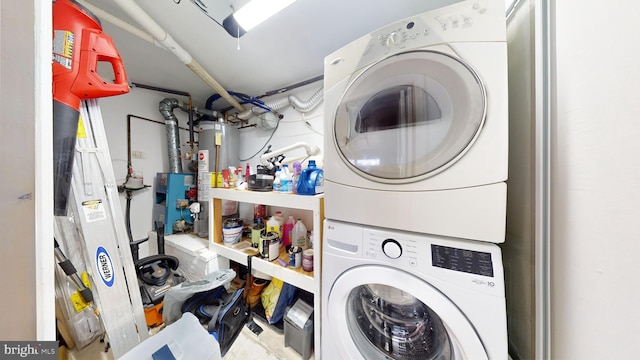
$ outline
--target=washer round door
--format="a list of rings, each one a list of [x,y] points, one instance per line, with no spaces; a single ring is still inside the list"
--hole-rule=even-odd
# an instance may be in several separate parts
[[[333,127],[334,144],[343,161],[356,173],[373,181],[390,184],[415,182],[439,173],[457,161],[471,146],[479,134],[485,121],[487,100],[485,88],[474,70],[460,59],[442,52],[425,50],[400,53],[386,58],[372,65],[357,75],[347,88],[336,110]]]
[[[388,267],[368,265],[354,268],[342,274],[334,283],[329,294],[327,308],[329,323],[321,326],[331,328],[332,338],[322,341],[332,341],[331,346],[336,346],[344,357],[354,359],[360,357],[367,360],[378,359],[397,359],[401,360],[420,359],[456,360],[463,359],[489,359],[479,337],[465,316],[455,304],[431,285],[408,273]]]

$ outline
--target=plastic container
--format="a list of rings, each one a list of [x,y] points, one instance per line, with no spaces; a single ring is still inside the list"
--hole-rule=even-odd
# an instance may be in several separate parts
[[[283,213],[280,211],[276,211],[274,214],[275,219],[279,221],[281,225],[283,225],[285,220]],[[282,236],[282,232],[281,231],[280,236]]]
[[[295,224],[292,231],[291,244],[292,246],[296,246],[302,248],[303,250],[308,248],[307,239],[307,229],[303,222],[299,218]]]
[[[281,187],[280,192],[283,193],[293,193],[293,177],[291,172],[290,172],[287,164],[283,164],[282,169],[280,173],[280,179]]]
[[[224,221],[223,226],[223,243],[226,245],[232,245],[237,243],[241,240],[242,236],[243,226],[243,222],[241,219],[231,218]]]
[[[169,325],[164,329],[155,335],[145,340],[123,355],[119,360],[160,359],[174,359],[178,360],[201,359],[217,360],[222,359],[219,345],[215,338],[206,331],[200,323],[196,316],[188,312],[182,315],[180,319]]]
[[[266,231],[269,232],[273,232],[277,234],[280,239],[282,239],[283,229],[283,225],[281,220],[275,215],[273,216],[267,220],[266,227]]]
[[[297,161],[293,163],[292,186],[293,184],[293,193],[297,194],[297,183],[299,178],[302,171],[301,163]]]
[[[308,319],[302,328],[296,325],[290,316],[291,307],[287,307],[285,311],[284,324],[284,337],[285,347],[290,347],[300,354],[303,360],[307,360],[310,358],[313,351],[313,334],[314,336],[313,327],[313,316]]]
[[[275,174],[273,182],[273,191],[276,192],[280,192],[281,190],[281,179],[280,175],[281,171],[280,169],[277,169],[275,173]]]
[[[303,170],[302,171],[299,178],[297,182],[297,193],[301,195],[314,195],[319,194],[324,192],[324,171],[316,166],[315,160],[309,160],[308,167]]]
[[[292,244],[292,232],[294,227],[296,223],[296,220],[292,217],[294,216],[289,216],[283,226],[283,244],[284,246],[288,246]]]

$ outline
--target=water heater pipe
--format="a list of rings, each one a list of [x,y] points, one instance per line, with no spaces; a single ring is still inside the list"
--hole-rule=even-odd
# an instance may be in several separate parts
[[[159,110],[165,120],[167,136],[168,153],[170,169],[170,173],[182,173],[181,153],[178,120],[173,111],[175,108],[179,108],[184,111],[189,112],[189,105],[180,100],[173,98],[166,98],[159,102]],[[195,107],[191,107],[191,111],[202,115],[206,115],[218,119],[223,117],[223,115],[215,110],[203,109]],[[190,132],[192,128],[192,125],[190,125]]]
[[[264,154],[260,158],[261,164],[265,166],[269,169],[273,169],[273,164],[267,160],[283,154],[288,151],[290,151],[299,148],[304,148],[307,154],[306,158],[307,157],[319,154],[321,150],[316,146],[312,146],[304,142],[300,142],[284,147],[280,149]],[[297,159],[301,159],[305,157],[301,157],[297,158],[292,158],[287,161],[289,162],[296,161]]]
[[[146,29],[153,40],[151,42],[148,35],[142,31],[110,14],[105,11],[90,4],[86,8],[95,9],[97,13],[101,14],[105,20],[120,28],[156,45],[159,44],[173,54],[190,69],[210,86],[236,109],[242,113],[246,109],[232,96],[184,49],[158,24],[141,8],[132,0],[113,0],[117,5]],[[87,1],[79,0],[84,6]]]
[[[178,122],[177,117],[173,114],[173,109],[180,106],[178,99],[166,98],[159,103],[159,110],[165,120],[165,122],[167,137],[168,153],[170,172],[173,173],[182,173],[183,169],[182,170],[181,155]]]

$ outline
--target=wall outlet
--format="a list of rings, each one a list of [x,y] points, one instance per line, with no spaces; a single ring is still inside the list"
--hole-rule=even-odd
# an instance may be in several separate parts
[[[140,151],[132,151],[132,158],[137,159],[145,159],[144,152]]]

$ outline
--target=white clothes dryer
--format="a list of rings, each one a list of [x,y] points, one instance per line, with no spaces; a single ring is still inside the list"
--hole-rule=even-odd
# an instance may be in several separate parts
[[[325,58],[325,218],[377,226],[500,243],[504,241],[506,219],[506,189],[508,150],[507,57],[504,2],[496,0],[468,0],[402,20],[366,35]]]
[[[440,359],[444,360],[481,359],[504,360],[508,359],[508,348],[504,279],[500,248],[493,243],[462,240],[348,224],[325,219],[324,232],[321,301],[321,352],[324,359],[367,359]]]

